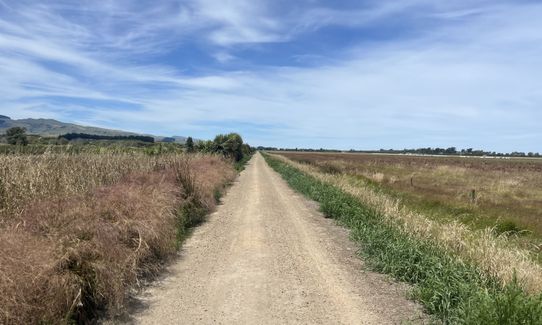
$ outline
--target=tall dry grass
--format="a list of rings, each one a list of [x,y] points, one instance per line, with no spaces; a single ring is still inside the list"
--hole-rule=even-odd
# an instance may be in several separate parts
[[[140,154],[83,154],[79,155],[59,154],[29,155],[0,155],[0,212],[18,215],[27,207],[26,203],[34,200],[48,197],[81,194],[99,186],[115,183],[127,175],[134,172],[147,172],[163,166],[167,162],[168,157],[156,157]]]
[[[496,225],[504,230],[508,228],[517,232],[533,234],[522,246],[526,247],[533,244],[531,238],[542,237],[542,159],[492,159],[449,157],[429,157],[394,155],[357,154],[335,153],[305,153],[287,152],[281,154],[296,161],[306,162],[319,167],[322,171],[330,173],[344,173],[363,177],[376,183],[381,187],[396,192],[413,207],[423,210],[424,214],[432,214],[436,218],[458,219],[480,228]],[[541,245],[542,241],[534,240],[535,245]]]
[[[457,222],[441,223],[430,219],[421,214],[411,211],[398,200],[367,186],[357,179],[341,173],[322,173],[321,169],[307,164],[298,163],[280,155],[272,155],[273,157],[294,167],[308,174],[317,179],[335,186],[352,195],[385,217],[387,223],[399,228],[407,234],[423,240],[428,240],[438,243],[443,249],[464,260],[472,263],[489,275],[500,280],[503,285],[510,284],[516,276],[522,288],[531,293],[542,293],[542,267],[534,261],[530,251],[518,248],[510,244],[506,236],[495,236],[491,230],[472,230]]]
[[[231,163],[215,156],[178,156],[106,155],[11,157],[1,156],[0,163],[4,176],[5,205],[0,215],[0,324],[64,323],[90,323],[106,310],[114,315],[125,307],[127,288],[137,285],[142,278],[158,271],[162,262],[174,254],[178,245],[178,228],[189,216],[180,212],[190,197],[186,193],[197,193],[198,203],[208,211],[215,206],[215,191],[221,189],[236,176]],[[185,189],[179,179],[181,174],[193,179],[193,188]]]

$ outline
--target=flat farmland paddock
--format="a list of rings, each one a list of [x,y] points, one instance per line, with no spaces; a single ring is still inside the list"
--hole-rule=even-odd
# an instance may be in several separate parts
[[[367,185],[372,186],[397,198],[405,205],[434,219],[448,220],[456,220],[476,228],[494,227],[496,233],[516,236],[519,242],[539,252],[542,235],[542,159],[459,157],[448,157],[379,154],[292,152],[275,152],[295,161],[310,164],[327,173],[340,173],[365,180]]]

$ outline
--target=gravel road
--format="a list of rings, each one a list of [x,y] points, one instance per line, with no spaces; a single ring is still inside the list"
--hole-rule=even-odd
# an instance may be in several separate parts
[[[178,259],[168,270],[167,275],[138,296],[139,306],[128,322],[138,324],[396,324],[406,322],[421,323],[424,318],[419,306],[405,298],[406,288],[381,275],[368,271],[356,254],[356,245],[348,239],[348,231],[322,216],[316,204],[295,193],[265,162],[261,154],[256,154],[225,197],[222,204],[206,223],[195,229],[193,234],[185,243]]]

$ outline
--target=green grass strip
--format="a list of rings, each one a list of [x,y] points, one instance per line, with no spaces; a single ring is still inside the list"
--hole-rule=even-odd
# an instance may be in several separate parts
[[[437,323],[451,324],[542,324],[542,296],[529,296],[514,282],[504,288],[494,279],[487,276],[474,266],[463,262],[440,249],[437,243],[415,239],[397,228],[383,222],[383,217],[373,209],[364,205],[356,198],[331,185],[318,180],[285,163],[264,154],[267,163],[285,179],[292,188],[320,204],[321,211],[328,217],[335,219],[345,226],[351,229],[352,238],[361,245],[360,253],[373,270],[391,275],[396,279],[413,285],[412,297],[424,306],[425,310],[432,315]]]
[[[240,172],[244,170],[246,165],[251,158],[252,158],[253,154],[247,155],[249,154],[245,154],[241,160],[237,162],[235,162],[234,166],[237,171]]]

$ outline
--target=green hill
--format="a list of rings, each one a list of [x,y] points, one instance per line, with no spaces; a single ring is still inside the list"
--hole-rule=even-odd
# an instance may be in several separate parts
[[[8,116],[0,115],[0,134],[4,134],[8,128],[15,127],[24,127],[27,131],[28,134],[38,135],[48,137],[55,137],[63,134],[72,133],[80,133],[100,135],[113,136],[141,135],[141,134],[119,130],[87,126],[83,126],[71,123],[66,123],[51,119],[35,119],[31,118],[23,119],[12,119]],[[180,136],[173,136],[173,137],[177,143],[184,143],[187,138]],[[163,136],[156,136],[152,135],[156,141],[162,141]]]

